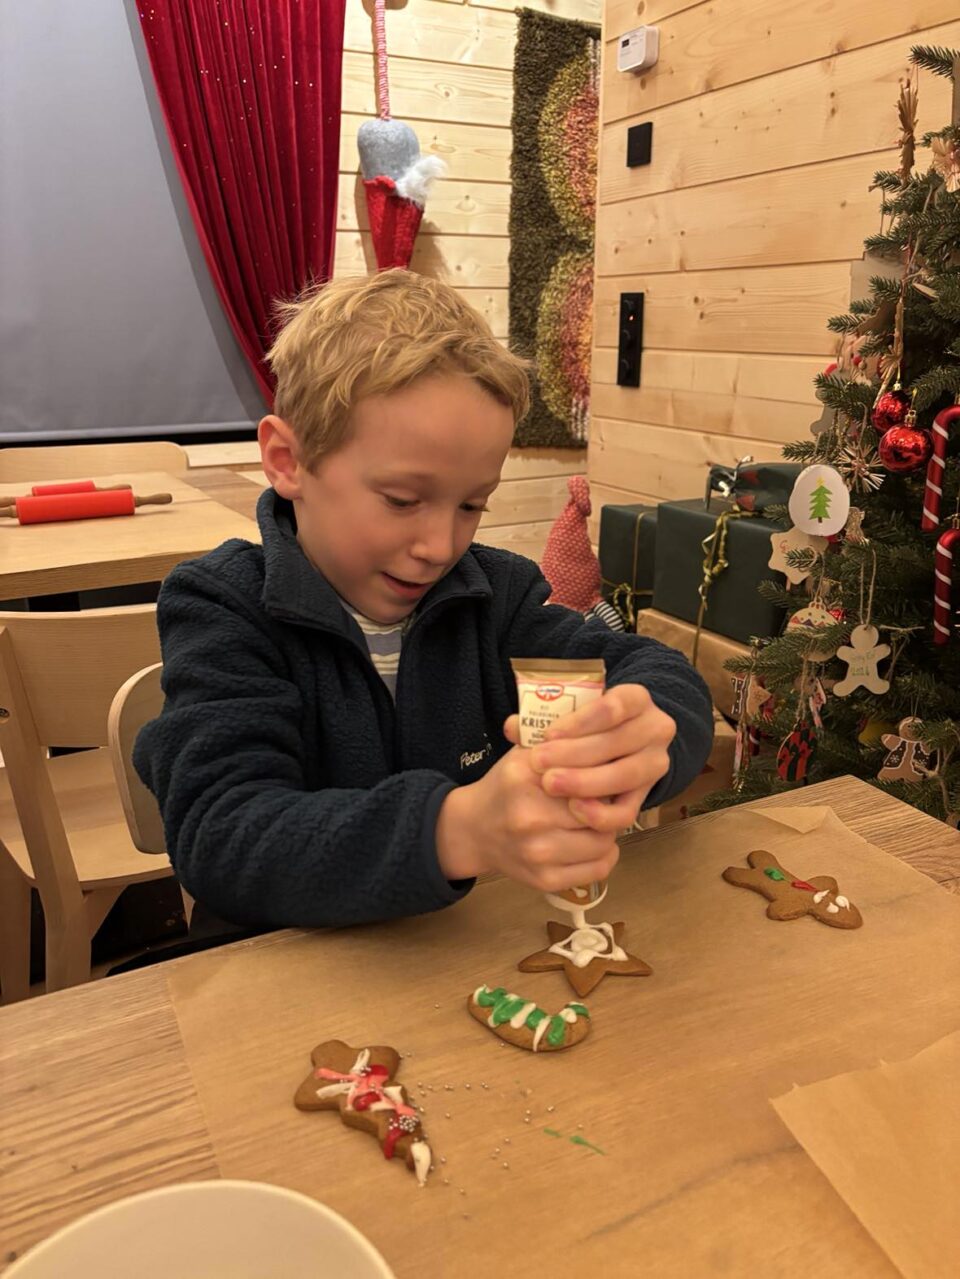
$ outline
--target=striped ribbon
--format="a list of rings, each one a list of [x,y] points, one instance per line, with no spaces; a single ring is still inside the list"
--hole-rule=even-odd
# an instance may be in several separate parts
[[[389,92],[385,27],[385,0],[375,0],[374,21],[375,50],[377,65],[377,90],[379,119],[390,119],[389,100]]]

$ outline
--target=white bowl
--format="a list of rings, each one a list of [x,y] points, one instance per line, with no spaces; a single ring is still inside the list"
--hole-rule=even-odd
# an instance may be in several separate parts
[[[217,1180],[178,1184],[122,1199],[77,1220],[27,1252],[5,1272],[4,1279],[174,1279],[394,1279],[393,1273],[375,1248],[344,1217],[302,1194],[264,1183],[236,1180]]]

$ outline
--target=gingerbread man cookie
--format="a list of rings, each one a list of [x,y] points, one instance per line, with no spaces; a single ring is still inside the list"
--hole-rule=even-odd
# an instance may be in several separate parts
[[[467,1009],[475,1019],[488,1027],[505,1042],[536,1052],[560,1051],[582,1041],[590,1031],[589,1012],[583,1004],[569,1003],[555,1015],[551,1016],[533,1002],[506,991],[504,987],[490,988],[483,984],[475,990],[467,1001]]]
[[[792,920],[808,914],[831,927],[850,929],[861,927],[863,921],[859,911],[845,896],[839,895],[837,881],[829,876],[816,877],[809,881],[799,879],[782,867],[775,856],[765,850],[756,850],[748,855],[749,870],[732,866],[723,871],[722,876],[728,883],[760,893],[770,901],[766,916],[776,920]]]
[[[432,1154],[422,1129],[418,1113],[402,1086],[391,1082],[398,1071],[400,1057],[394,1048],[382,1046],[355,1048],[339,1040],[329,1040],[317,1046],[310,1055],[315,1069],[297,1089],[293,1103],[302,1110],[338,1110],[343,1123],[375,1135],[387,1160],[400,1155],[408,1168],[414,1172],[420,1185],[424,1185],[432,1164]]]
[[[653,971],[644,961],[626,952],[621,945],[625,926],[624,922],[587,924],[583,911],[575,911],[573,927],[548,920],[547,927],[550,946],[524,958],[518,965],[519,970],[525,972],[563,971],[575,992],[582,998],[589,994],[608,973],[615,975],[650,975]]]

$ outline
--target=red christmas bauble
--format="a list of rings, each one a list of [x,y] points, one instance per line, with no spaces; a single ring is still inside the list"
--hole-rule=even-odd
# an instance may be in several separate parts
[[[903,423],[909,407],[909,399],[901,393],[895,391],[882,394],[878,399],[872,411],[871,419],[875,428],[881,432]]]
[[[932,440],[929,432],[905,426],[894,426],[887,430],[879,441],[878,450],[880,460],[889,472],[909,472],[926,464],[932,451]]]

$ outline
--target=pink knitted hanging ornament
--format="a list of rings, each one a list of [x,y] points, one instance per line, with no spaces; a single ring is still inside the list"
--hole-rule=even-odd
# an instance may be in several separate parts
[[[591,512],[591,504],[588,481],[584,476],[573,476],[568,480],[569,500],[549,531],[540,568],[553,589],[548,603],[560,604],[585,614],[601,599],[601,578],[599,564],[590,544],[586,521]]]

